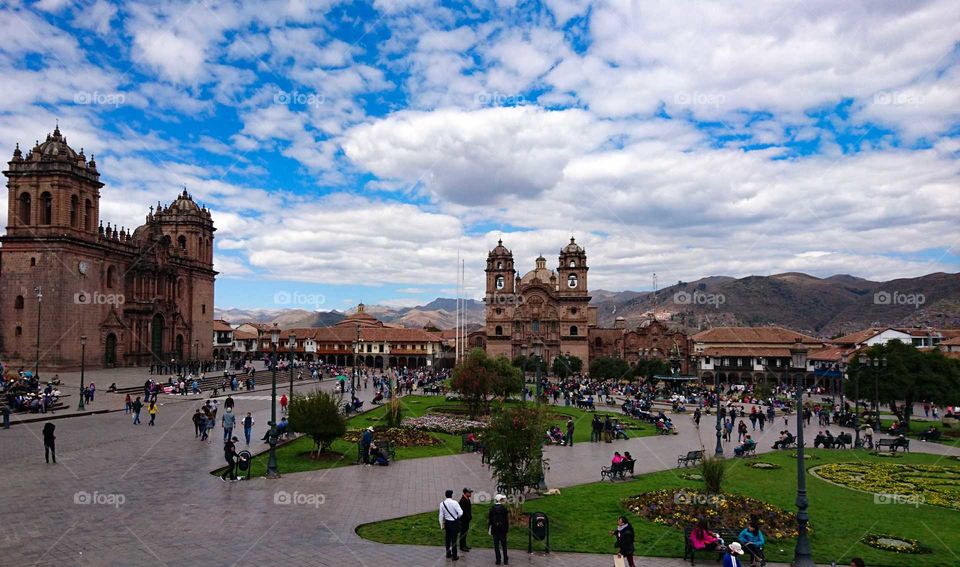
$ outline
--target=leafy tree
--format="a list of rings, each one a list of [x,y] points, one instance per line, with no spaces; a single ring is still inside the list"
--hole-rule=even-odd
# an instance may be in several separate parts
[[[339,408],[339,397],[325,391],[318,390],[307,396],[295,393],[289,405],[288,420],[290,430],[311,436],[315,444],[315,450],[318,455],[324,451],[338,438],[346,433],[346,421]]]
[[[664,360],[656,358],[650,359],[640,359],[634,369],[635,374],[642,379],[649,379],[656,375],[665,375],[671,373],[671,368],[669,363]]]
[[[435,326],[432,322],[431,322],[426,325],[425,324],[424,330],[428,332],[440,332],[441,330]]]
[[[625,360],[615,357],[600,357],[591,362],[589,373],[591,378],[601,381],[627,379],[632,381],[633,377],[629,364]]]
[[[522,487],[537,484],[544,474],[543,449],[542,442],[543,436],[550,422],[545,406],[523,402],[509,407],[501,407],[493,414],[489,427],[484,434],[484,440],[489,457],[492,474],[499,484],[506,485],[509,495],[521,493]],[[516,504],[520,499],[510,499],[514,518],[519,517],[521,504]]]
[[[960,389],[960,361],[945,357],[939,350],[921,351],[913,346],[895,340],[883,345],[876,345],[864,351],[868,359],[886,360],[886,365],[861,364],[858,356],[850,364],[850,379],[846,386],[848,395],[853,396],[856,390],[856,381],[859,380],[860,397],[871,401],[877,393],[881,404],[888,404],[892,411],[902,423],[909,426],[913,404],[918,401],[928,400],[939,405],[948,405],[956,402],[956,394]]]
[[[489,404],[491,397],[495,396],[503,398],[521,391],[523,384],[520,372],[509,360],[502,356],[494,358],[489,357],[484,350],[479,348],[471,351],[464,360],[454,370],[451,388],[465,398],[471,417],[489,413]]]
[[[583,361],[578,357],[570,355],[560,355],[554,358],[552,369],[553,374],[562,379],[564,379],[574,374],[581,372],[583,367]]]
[[[546,364],[543,360],[533,356],[518,355],[511,360],[511,364],[515,367],[521,370],[521,372],[536,372],[538,365],[542,372],[546,372]]]

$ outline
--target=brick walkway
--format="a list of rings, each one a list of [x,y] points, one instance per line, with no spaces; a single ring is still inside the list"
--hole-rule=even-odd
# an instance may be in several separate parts
[[[358,524],[434,510],[444,489],[466,486],[493,493],[494,483],[476,455],[457,455],[397,462],[389,467],[347,467],[283,476],[280,480],[225,483],[206,473],[222,464],[218,429],[206,445],[189,436],[193,429],[190,417],[198,401],[166,396],[155,427],[134,426],[123,412],[56,421],[59,465],[45,465],[42,458],[41,423],[24,424],[0,433],[0,481],[3,485],[0,497],[4,528],[0,544],[0,565],[94,566],[163,565],[177,566],[298,565],[430,566],[446,564],[440,547],[388,546],[364,541],[353,532]],[[677,418],[680,435],[634,439],[612,445],[582,443],[571,448],[547,447],[553,466],[546,480],[552,488],[597,481],[599,464],[608,462],[612,450],[629,450],[638,459],[637,473],[674,468],[677,454],[701,447],[698,434],[686,417]],[[515,552],[511,565],[611,566],[610,555],[552,554],[548,557]],[[253,411],[259,438],[268,419],[269,405],[260,391],[252,396],[236,395],[238,414]],[[476,549],[458,565],[492,565],[492,551]],[[652,558],[639,560],[639,566],[683,566],[680,560]],[[958,454],[958,450],[935,444],[918,444],[917,450]],[[776,434],[771,428],[757,439],[762,450],[769,446]],[[285,504],[274,501],[286,493],[301,503]],[[702,433],[709,451],[713,430],[706,426]],[[656,542],[636,542],[640,551]],[[315,387],[314,383],[297,386],[303,389]]]

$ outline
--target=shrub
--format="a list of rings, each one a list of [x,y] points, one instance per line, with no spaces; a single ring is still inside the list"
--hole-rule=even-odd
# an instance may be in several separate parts
[[[725,461],[722,457],[712,456],[708,456],[701,461],[700,468],[706,487],[707,491],[713,494],[720,494],[722,491],[722,485],[726,470]]]
[[[329,392],[318,390],[309,395],[294,394],[289,406],[289,427],[291,431],[311,436],[315,444],[315,449],[317,454],[321,453],[346,432],[346,420],[340,411],[338,398]]]

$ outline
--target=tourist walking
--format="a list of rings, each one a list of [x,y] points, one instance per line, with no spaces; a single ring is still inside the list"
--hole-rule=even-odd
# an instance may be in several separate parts
[[[243,426],[246,445],[250,444],[252,433],[252,428],[254,424],[254,421],[252,417],[251,412],[247,412],[247,414],[242,421]]]
[[[148,424],[150,426],[155,426],[155,420],[158,410],[157,404],[155,401],[151,401],[148,408],[148,412],[150,416],[150,420]]]
[[[460,506],[463,512],[460,519],[459,536],[459,550],[465,552],[469,552],[471,548],[467,545],[467,537],[470,523],[472,520],[472,490],[464,487],[462,495],[459,501]]]
[[[129,414],[131,410],[132,406],[132,402],[131,397],[129,393],[127,393],[125,397],[125,401],[124,408],[125,414]]]
[[[288,399],[286,395],[287,394],[283,394],[280,399],[280,403],[281,409],[282,414],[286,414],[287,411]]]
[[[488,511],[488,531],[492,537],[496,561],[496,565],[509,565],[507,551],[507,536],[509,529],[509,513],[507,507],[505,506],[506,496],[501,494],[497,494],[494,499],[495,505]]]
[[[201,427],[204,419],[201,413],[200,409],[196,409],[194,415],[191,417],[195,427],[195,438],[200,437],[201,431]]]
[[[625,557],[628,567],[635,567],[634,558],[634,541],[635,537],[633,528],[626,518],[622,515],[618,517],[618,527],[610,533],[617,538],[614,545],[618,552],[618,556]]]
[[[54,436],[55,425],[48,421],[44,426],[42,431],[46,463],[49,464],[52,456],[53,463],[56,464],[55,445],[55,434]]]
[[[133,425],[140,424],[140,414],[143,404],[139,396],[137,396],[131,407],[133,414]]]
[[[445,534],[445,543],[446,557],[455,561],[459,560],[458,551],[458,542],[459,520],[463,513],[459,503],[451,497],[454,495],[452,490],[446,490],[444,499],[439,508],[439,523]]]
[[[573,437],[574,437],[575,425],[573,419],[569,418],[566,425],[566,443],[568,447],[572,447],[574,442]]]
[[[236,422],[236,417],[233,413],[232,408],[226,408],[225,412],[221,419],[221,424],[224,431],[224,442],[227,442],[231,438]]]
[[[221,480],[225,481],[229,480],[233,481],[237,480],[236,471],[237,452],[235,443],[239,440],[235,437],[225,439],[224,446],[224,457],[227,464],[227,468],[221,476]]]

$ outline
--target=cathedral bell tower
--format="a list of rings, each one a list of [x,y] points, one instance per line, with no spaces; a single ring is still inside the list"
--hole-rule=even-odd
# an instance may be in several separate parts
[[[585,251],[575,241],[572,236],[569,244],[560,250],[558,271],[559,275],[559,295],[564,296],[586,296],[588,292],[587,277],[588,268]]]

